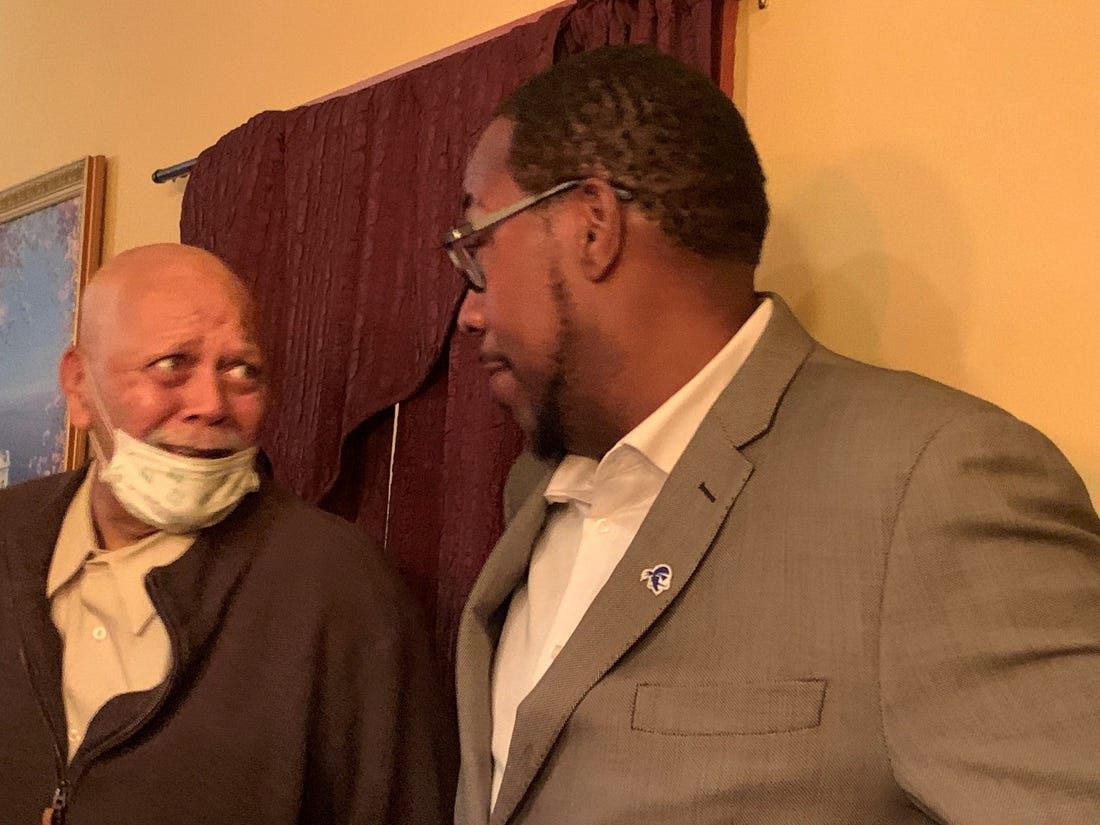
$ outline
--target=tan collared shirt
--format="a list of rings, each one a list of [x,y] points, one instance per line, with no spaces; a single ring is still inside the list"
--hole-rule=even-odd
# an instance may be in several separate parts
[[[175,535],[158,532],[126,547],[106,552],[98,544],[91,516],[91,487],[95,472],[94,465],[70,504],[63,521],[48,574],[46,596],[51,600],[51,616],[63,642],[62,683],[67,726],[69,760],[77,751],[92,717],[108,700],[123,693],[146,690],[160,684],[166,676],[171,662],[171,648],[167,633],[145,588],[144,577],[152,569],[170,564],[184,554],[194,541],[197,534]]]
[[[494,661],[492,687],[493,726],[492,733],[493,778],[491,806],[495,804],[504,774],[518,706],[547,671],[626,552],[667,479],[711,407],[748,358],[772,316],[772,300],[766,297],[728,343],[686,384],[607,452],[601,461],[568,454],[552,476],[544,495],[548,503],[565,505],[552,510],[532,553],[527,580],[513,595]]]

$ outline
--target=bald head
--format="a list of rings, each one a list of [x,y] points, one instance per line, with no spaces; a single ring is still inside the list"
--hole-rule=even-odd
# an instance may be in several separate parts
[[[133,248],[118,254],[98,270],[85,289],[79,313],[78,336],[81,350],[92,360],[97,360],[113,337],[112,333],[133,321],[135,312],[150,303],[171,302],[204,294],[224,297],[239,309],[241,316],[251,331],[252,308],[247,289],[218,257],[200,248],[179,244],[163,243]]]
[[[158,244],[125,251],[106,263],[91,279],[81,303],[78,343],[62,357],[61,378],[68,402],[71,423],[91,430],[101,445],[110,445],[116,427],[134,438],[189,454],[236,450],[255,443],[265,405],[266,385],[262,353],[254,332],[251,303],[247,289],[219,258],[201,249],[177,244]]]

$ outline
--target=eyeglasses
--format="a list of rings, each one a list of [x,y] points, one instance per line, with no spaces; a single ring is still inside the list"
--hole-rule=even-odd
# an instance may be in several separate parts
[[[442,244],[454,265],[465,278],[472,290],[479,293],[484,291],[486,286],[485,275],[476,258],[476,251],[479,245],[477,235],[493,227],[551,197],[579,186],[585,180],[577,179],[563,182],[539,193],[531,195],[475,221],[468,221],[450,230],[443,238]],[[627,190],[612,186],[617,197],[624,202],[633,199],[633,194]]]

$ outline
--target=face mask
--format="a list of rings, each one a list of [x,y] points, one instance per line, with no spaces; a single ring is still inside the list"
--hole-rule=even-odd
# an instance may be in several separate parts
[[[92,445],[100,460],[99,479],[109,485],[116,499],[133,516],[144,523],[170,533],[190,533],[218,523],[232,511],[243,497],[259,487],[259,478],[254,468],[255,446],[224,457],[215,459],[181,456],[138,440],[112,425],[93,384],[92,395],[101,416],[114,437],[114,452],[109,463],[94,434],[90,433]]]
[[[110,486],[116,498],[130,514],[144,523],[170,533],[190,533],[218,523],[236,507],[242,497],[259,488],[259,478],[254,468],[255,446],[222,458],[211,459],[180,456],[140,441],[120,430],[114,429],[115,449],[110,461],[99,472],[99,478]]]

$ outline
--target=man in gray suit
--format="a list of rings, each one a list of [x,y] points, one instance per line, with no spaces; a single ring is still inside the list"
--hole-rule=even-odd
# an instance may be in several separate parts
[[[459,825],[691,823],[944,823],[974,825],[1100,822],[1100,522],[1080,479],[1048,439],[999,408],[918,376],[871,367],[830,352],[811,338],[778,296],[755,293],[753,281],[768,214],[758,159],[738,111],[707,79],[646,47],[611,47],[558,64],[513,94],[484,132],[465,170],[466,221],[444,243],[471,285],[459,316],[462,329],[479,335],[491,389],[528,433],[532,453],[514,466],[506,492],[508,527],[473,589],[461,623],[456,670],[463,760],[455,820]]]

